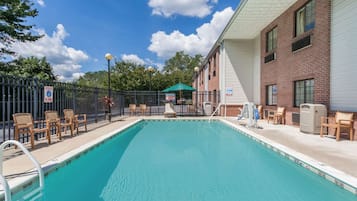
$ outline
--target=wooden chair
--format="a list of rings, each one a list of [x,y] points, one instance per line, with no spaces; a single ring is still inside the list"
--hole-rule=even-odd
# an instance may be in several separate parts
[[[321,117],[321,122],[320,137],[322,137],[324,132],[323,133],[323,128],[332,128],[335,130],[336,140],[337,141],[339,141],[340,140],[341,128],[345,128],[349,129],[350,140],[352,141],[354,136],[353,135],[353,123],[354,125],[353,117],[353,113],[336,112],[335,117],[333,122],[329,122],[329,118],[327,117]],[[328,135],[328,130],[327,133]]]
[[[269,120],[272,119],[274,124],[286,124],[285,116],[286,112],[286,108],[284,107],[278,107],[277,110],[272,113],[269,112],[268,117],[268,122],[269,124]]]
[[[140,110],[142,115],[145,115],[146,111],[147,113],[147,109],[148,109],[146,104],[140,104]]]
[[[85,132],[87,132],[87,121],[86,114],[81,114],[75,115],[73,109],[65,109],[63,110],[64,114],[65,122],[71,123],[73,124],[73,128],[76,129],[78,135],[80,125],[84,125],[85,128]]]
[[[73,138],[73,133],[74,127],[73,123],[69,122],[61,122],[61,120],[59,116],[58,115],[57,111],[45,111],[45,117],[47,126],[49,129],[49,130],[54,127],[55,127],[57,136],[59,137],[59,140],[62,140],[61,130],[64,129],[65,133],[66,133],[68,128],[70,128],[71,135]]]
[[[136,113],[136,104],[129,104],[129,107],[130,115],[135,115]]]
[[[33,149],[34,147],[34,142],[35,134],[38,133],[46,133],[46,137],[48,140],[48,144],[51,144],[51,138],[50,134],[49,129],[47,126],[42,128],[35,128],[35,124],[39,123],[44,121],[33,121],[33,116],[29,113],[16,113],[11,116],[13,116],[14,124],[14,139],[18,141],[19,141],[19,135],[21,134],[25,134],[29,133],[30,135],[31,148]]]

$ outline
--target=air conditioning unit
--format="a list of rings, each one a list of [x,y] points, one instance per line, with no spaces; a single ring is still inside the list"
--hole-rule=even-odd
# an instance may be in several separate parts
[[[316,134],[320,132],[321,121],[321,117],[326,117],[327,113],[326,106],[321,104],[311,104],[305,103],[307,104],[301,104],[300,107],[300,131],[303,132],[310,133],[314,133]]]

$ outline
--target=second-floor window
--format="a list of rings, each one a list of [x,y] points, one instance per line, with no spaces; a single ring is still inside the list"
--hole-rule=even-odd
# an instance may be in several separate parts
[[[276,49],[277,45],[277,27],[274,28],[270,31],[267,33],[266,38],[266,52],[269,52],[275,49]]]
[[[295,17],[295,36],[299,36],[301,34],[314,28],[315,24],[315,0],[311,0],[296,12]]]

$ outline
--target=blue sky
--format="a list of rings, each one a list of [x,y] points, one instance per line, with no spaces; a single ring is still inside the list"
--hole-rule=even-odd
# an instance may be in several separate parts
[[[29,19],[29,23],[36,24],[35,31],[45,36],[41,39],[33,43],[15,43],[12,48],[22,56],[29,56],[46,57],[53,67],[55,72],[61,81],[70,81],[77,78],[87,72],[92,71],[107,70],[107,64],[104,55],[109,52],[119,61],[123,60],[154,67],[161,68],[166,60],[174,55],[178,51],[184,51],[190,55],[199,54],[205,56],[214,43],[239,4],[239,0],[145,0],[96,0],[84,1],[62,0],[57,1],[41,0],[34,0],[34,6],[39,10],[39,15],[33,19]]]

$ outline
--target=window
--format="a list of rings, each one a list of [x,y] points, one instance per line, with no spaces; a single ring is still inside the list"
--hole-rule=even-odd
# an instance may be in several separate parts
[[[212,57],[208,63],[208,80],[210,80],[211,76],[210,77],[211,71],[211,63]]]
[[[277,105],[277,85],[268,85],[266,88],[266,105]]]
[[[218,58],[218,53],[216,53],[214,57],[215,58],[214,62],[213,71],[213,77],[217,76],[216,75],[216,67],[218,64],[217,63],[218,61],[217,56]]]
[[[266,52],[269,52],[275,49],[276,49],[277,45],[277,27],[274,28],[266,34]]]
[[[294,105],[295,107],[299,107],[301,103],[313,103],[314,101],[314,80],[312,79],[308,79],[310,80],[305,80],[295,81],[294,84]]]
[[[311,0],[303,7],[296,12],[295,17],[295,36],[299,36],[300,34],[304,33],[309,30],[313,29],[315,25],[315,0]]]

